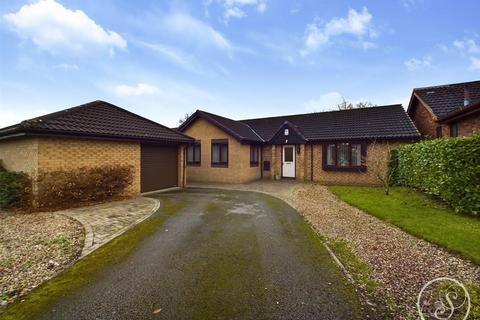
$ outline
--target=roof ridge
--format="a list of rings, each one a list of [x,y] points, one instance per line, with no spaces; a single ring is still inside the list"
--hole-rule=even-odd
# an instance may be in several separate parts
[[[461,82],[446,84],[436,85],[432,86],[420,87],[413,88],[413,91],[418,90],[432,89],[439,88],[454,86],[470,84],[476,83],[480,83],[480,80],[472,80],[474,81]]]
[[[319,114],[333,113],[342,112],[347,112],[361,110],[390,107],[397,107],[399,106],[403,108],[402,104],[389,104],[391,105],[386,105],[376,106],[361,108],[356,108],[345,110],[335,110],[323,111],[313,112],[294,114],[275,116],[263,117],[257,118],[253,118],[237,120],[237,121],[244,122],[244,121],[261,120],[278,118],[282,118],[298,116],[312,115]]]

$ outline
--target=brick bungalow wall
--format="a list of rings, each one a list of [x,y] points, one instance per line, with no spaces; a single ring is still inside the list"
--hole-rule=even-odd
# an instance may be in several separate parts
[[[14,140],[0,141],[0,159],[5,168],[10,171],[17,171],[26,173],[31,176],[36,176],[37,172],[38,154],[38,138],[19,138]]]
[[[124,142],[81,139],[43,138],[21,138],[23,139],[5,141],[0,143],[0,158],[7,170],[20,171],[27,173],[34,179],[40,171],[70,170],[82,167],[95,167],[101,165],[131,165],[134,169],[133,183],[127,190],[127,194],[136,194],[140,192],[140,144],[135,142]],[[34,191],[37,187],[34,182]]]
[[[462,119],[457,122],[458,124],[458,132],[459,136],[467,136],[472,134],[476,132],[480,132],[480,113],[476,113],[478,114],[471,116],[467,118]]]
[[[354,172],[332,171],[326,171],[322,169],[322,145],[313,145],[313,153],[314,157],[313,166],[313,179],[315,181],[327,184],[362,185],[378,185],[381,183],[375,175],[373,168],[379,161],[378,159],[385,159],[389,148],[393,149],[401,145],[397,142],[389,143],[383,143],[377,142],[375,145],[371,144],[367,144],[367,155],[366,162],[367,168],[366,172]],[[306,151],[306,167],[307,180],[310,180],[311,169],[310,160],[310,146],[307,146]],[[387,164],[386,161],[379,164],[380,170],[387,170]]]
[[[250,145],[240,143],[234,138],[203,119],[199,118],[183,131],[183,133],[201,141],[201,166],[187,166],[187,171],[188,181],[197,182],[213,182],[236,183],[242,183],[260,179],[261,175],[260,166],[250,167]],[[211,167],[211,143],[212,139],[228,139],[228,168],[216,167]]]
[[[417,100],[415,106],[414,104],[415,112],[412,120],[419,131],[421,135],[425,137],[436,138],[436,128],[438,125],[435,120],[434,116],[432,114],[428,109],[422,102]],[[447,126],[443,126],[442,131],[449,128]],[[444,136],[446,132],[443,132]]]
[[[102,165],[128,165],[133,166],[133,184],[128,188],[127,193],[132,194],[136,194],[140,192],[140,144],[136,142],[130,142],[110,141],[82,139],[43,138],[38,140],[38,166],[39,170],[49,171],[62,170],[70,170],[82,167],[96,167]]]

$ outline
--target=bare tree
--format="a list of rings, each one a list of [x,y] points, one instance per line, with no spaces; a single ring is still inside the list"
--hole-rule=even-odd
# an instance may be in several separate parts
[[[389,195],[390,188],[392,184],[397,164],[392,158],[392,148],[390,144],[386,141],[386,152],[376,152],[375,151],[378,145],[375,139],[369,148],[371,155],[374,151],[376,156],[370,156],[368,164],[368,170],[374,174],[376,178],[380,181],[384,190],[385,195]]]
[[[361,101],[355,104],[352,103],[347,101],[344,97],[342,97],[342,101],[341,103],[337,105],[337,109],[340,110],[351,110],[357,108],[363,108],[372,107],[376,106],[376,105],[369,101]]]
[[[180,119],[178,120],[180,121],[178,121],[180,125],[184,123],[191,115],[191,113],[187,113]]]

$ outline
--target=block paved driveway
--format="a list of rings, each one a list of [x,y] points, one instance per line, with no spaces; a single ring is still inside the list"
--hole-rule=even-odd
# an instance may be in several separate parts
[[[90,283],[68,294],[48,307],[40,318],[47,319],[365,319],[366,315],[352,286],[348,283],[316,236],[295,211],[282,201],[268,195],[250,192],[195,188],[150,196],[161,200],[162,206],[156,214],[165,214],[162,210],[163,204],[183,202],[184,206],[178,213],[172,216],[152,235],[142,241],[135,251],[121,262],[101,270]]]

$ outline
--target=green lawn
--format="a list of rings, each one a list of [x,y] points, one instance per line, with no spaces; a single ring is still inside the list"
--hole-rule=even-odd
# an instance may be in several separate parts
[[[480,265],[480,218],[458,214],[422,193],[409,188],[399,187],[392,188],[388,196],[384,195],[383,188],[343,186],[332,186],[328,188],[346,202],[363,210],[381,219],[397,226],[411,234],[442,246],[449,250],[460,254]]]

